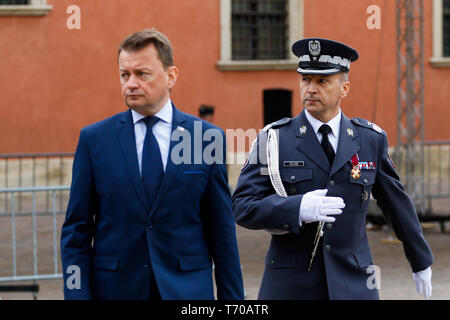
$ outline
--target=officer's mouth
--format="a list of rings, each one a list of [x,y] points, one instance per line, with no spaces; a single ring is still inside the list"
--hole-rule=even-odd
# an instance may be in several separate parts
[[[305,99],[305,102],[308,103],[316,103],[321,101],[318,99]]]

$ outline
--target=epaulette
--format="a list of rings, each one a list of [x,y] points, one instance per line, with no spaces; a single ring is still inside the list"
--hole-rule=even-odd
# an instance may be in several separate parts
[[[354,124],[367,128],[371,129],[381,134],[383,134],[383,130],[377,125],[365,119],[361,118],[352,118],[351,120]]]
[[[275,128],[284,125],[288,123],[293,119],[291,118],[286,117],[284,118],[269,124],[265,126],[265,127],[261,130],[265,132],[269,130],[271,128]]]

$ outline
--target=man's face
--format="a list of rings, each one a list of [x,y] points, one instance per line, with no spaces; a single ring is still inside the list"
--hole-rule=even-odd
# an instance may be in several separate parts
[[[335,116],[339,111],[341,99],[347,95],[350,87],[350,83],[344,79],[344,74],[335,74],[333,75],[301,75],[300,86],[300,93],[304,108],[314,116],[320,120],[324,117],[328,119],[328,116]]]
[[[121,51],[119,58],[119,69],[122,95],[128,107],[146,116],[153,115],[161,109],[168,100],[170,91],[175,84],[178,74],[178,70],[174,65],[165,69],[158,55],[157,49],[151,43],[149,46],[137,51]]]

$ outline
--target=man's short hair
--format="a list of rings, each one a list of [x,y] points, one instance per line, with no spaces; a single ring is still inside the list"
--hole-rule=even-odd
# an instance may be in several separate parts
[[[172,46],[169,40],[165,35],[155,29],[155,28],[143,30],[130,35],[124,39],[118,48],[118,54],[119,56],[122,50],[131,52],[140,50],[145,48],[151,44],[155,47],[158,53],[159,58],[163,65],[165,69],[173,65],[173,51]]]
[[[343,72],[341,73],[342,79],[344,82],[346,81],[349,81],[349,73],[347,72]]]

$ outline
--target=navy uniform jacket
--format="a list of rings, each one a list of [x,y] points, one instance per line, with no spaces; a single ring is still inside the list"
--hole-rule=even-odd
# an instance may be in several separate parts
[[[61,250],[64,275],[64,293],[66,299],[148,299],[150,295],[151,273],[152,269],[162,299],[214,299],[212,272],[212,262],[214,262],[217,288],[217,298],[222,299],[243,299],[243,287],[230,194],[228,188],[225,164],[212,163],[188,164],[184,163],[177,165],[171,161],[171,154],[178,141],[171,141],[168,160],[164,178],[152,207],[148,204],[139,170],[131,111],[129,110],[82,129],[74,162],[70,199],[61,236]],[[199,119],[181,112],[173,107],[173,130],[188,131],[194,139],[194,122]],[[72,264],[81,268],[81,289],[71,289],[65,283],[72,275],[65,272]],[[202,132],[215,127],[223,136],[223,131],[206,122],[202,122]],[[186,149],[191,158],[192,163],[195,154]]]
[[[388,141],[384,132],[363,119],[349,119],[342,114],[337,152],[331,167],[313,129],[303,111],[299,116],[274,123],[273,128],[278,129],[280,173],[288,198],[276,195],[265,169],[266,163],[258,154],[265,155],[267,132],[262,132],[241,173],[233,198],[233,211],[238,224],[249,229],[281,229],[290,232],[282,235],[273,235],[266,258],[266,264],[258,299],[379,299],[377,289],[369,289],[367,283],[372,273],[367,273],[367,268],[373,263],[365,227],[369,199],[363,195],[372,193],[387,220],[397,236],[403,243],[405,254],[414,273],[426,268],[433,263],[432,253],[423,236],[413,203],[405,192],[388,154]],[[299,210],[303,195],[310,191],[327,188],[328,195],[342,197],[346,205],[334,223],[325,223],[324,235],[320,241],[311,271],[307,272],[318,223],[304,223],[299,227]],[[361,170],[361,177],[355,180],[350,174],[352,167],[351,159],[357,152],[360,162],[375,162],[375,170]],[[293,167],[283,161],[303,161],[303,165]]]

